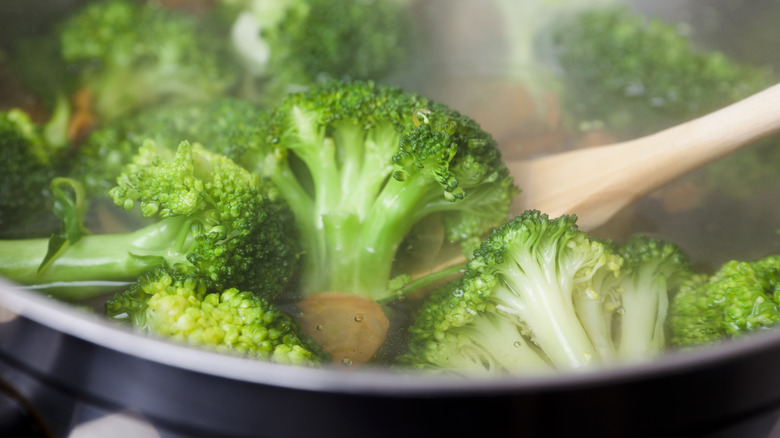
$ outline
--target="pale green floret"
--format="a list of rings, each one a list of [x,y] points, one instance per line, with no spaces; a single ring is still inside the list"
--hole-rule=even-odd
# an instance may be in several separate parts
[[[164,337],[174,341],[218,352],[229,353],[281,363],[312,365],[320,363],[322,354],[318,346],[301,332],[298,326],[291,317],[272,306],[268,301],[251,292],[230,288],[218,293],[211,292],[200,279],[171,270],[161,269],[140,278],[139,283],[126,292],[114,296],[106,305],[107,315],[112,319],[129,322],[140,332]]]

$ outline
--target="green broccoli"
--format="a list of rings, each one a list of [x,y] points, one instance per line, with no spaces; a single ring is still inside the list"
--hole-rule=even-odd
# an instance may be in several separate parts
[[[173,101],[204,102],[224,94],[234,85],[239,73],[239,68],[230,52],[226,36],[220,34],[219,26],[208,26],[196,17],[165,9],[153,2],[141,2],[126,0],[110,0],[89,4],[59,24],[54,36],[60,43],[60,56],[71,75],[77,75],[77,85],[90,88],[94,100],[93,109],[99,121],[108,121],[156,103]]]
[[[52,212],[54,200],[50,184],[53,178],[63,172],[67,149],[47,141],[45,134],[45,127],[34,124],[27,113],[17,109],[0,113],[0,223],[2,229],[0,236],[7,237],[38,235],[43,229],[45,234],[56,228],[58,222]]]
[[[242,153],[241,164],[274,182],[293,212],[305,251],[301,283],[303,296],[325,291],[337,291],[360,295],[379,301],[393,298],[393,291],[388,286],[396,252],[404,238],[417,222],[432,215],[441,219],[450,242],[468,242],[472,239],[480,240],[491,228],[506,220],[510,203],[517,192],[494,140],[471,119],[419,95],[394,87],[359,81],[333,81],[314,87],[307,92],[292,94],[263,118],[256,143]]]
[[[75,151],[69,174],[74,178],[82,181],[88,194],[93,197],[106,196],[109,189],[115,185],[116,179],[137,152],[139,147],[147,140],[152,139],[161,147],[170,146],[174,151],[181,140],[206,145],[213,152],[225,155],[229,158],[237,158],[235,151],[244,149],[246,144],[254,141],[257,121],[261,111],[260,107],[245,99],[221,97],[202,105],[194,105],[190,103],[169,104],[148,108],[139,114],[118,119],[91,132]]]
[[[618,322],[615,332],[620,336],[616,340],[618,356],[626,359],[641,358],[663,352],[666,347],[666,334],[669,303],[669,296],[677,290],[683,282],[693,275],[690,259],[678,245],[667,241],[639,234],[632,237],[617,250],[624,260],[620,276],[620,306]]]
[[[699,274],[686,281],[671,301],[670,311],[671,345],[677,347],[687,347],[713,343],[732,338],[744,336],[752,332],[770,328],[780,323],[780,256],[773,255],[754,261],[731,261],[724,263],[713,275]]]
[[[602,127],[624,138],[649,134],[718,109],[774,84],[776,80],[769,70],[742,64],[719,52],[705,51],[695,46],[684,32],[682,26],[635,14],[623,8],[602,8],[585,11],[560,24],[554,32],[553,43],[565,86],[562,105],[576,124]]]
[[[221,155],[208,152],[201,145],[182,142],[173,156],[169,149],[159,147],[151,140],[140,148],[135,160],[127,166],[110,193],[116,205],[129,210],[137,206],[144,217],[157,219],[152,224],[125,233],[93,234],[76,239],[54,259],[42,264],[50,242],[46,239],[0,240],[0,274],[21,284],[34,285],[57,297],[68,299],[82,298],[95,293],[91,288],[82,288],[84,282],[133,281],[141,274],[164,264],[191,266],[216,289],[234,287],[267,296],[275,296],[291,284],[298,267],[298,242],[289,211],[273,186]]]
[[[232,31],[233,44],[249,71],[265,81],[268,89],[263,92],[274,100],[278,95],[315,82],[323,76],[336,79],[381,79],[398,69],[411,54],[411,38],[412,21],[404,0],[372,0],[368,1],[332,0],[296,0],[278,1],[250,0],[222,0],[238,12]]]
[[[676,245],[642,235],[635,236],[622,246],[593,238],[576,227],[576,216],[562,216],[553,220],[536,210],[528,210],[495,229],[474,254],[462,279],[453,281],[435,291],[424,303],[410,329],[411,339],[408,350],[398,361],[405,366],[454,374],[531,374],[555,369],[567,370],[641,359],[662,352],[665,346],[663,330],[669,294],[675,287],[674,280],[688,272],[688,259]]]
[[[220,292],[212,292],[204,281],[196,275],[164,267],[146,273],[129,290],[115,295],[106,302],[106,314],[110,319],[131,324],[136,331],[219,352],[228,353],[280,363],[310,366],[320,364],[326,356],[317,345],[301,331],[297,324],[291,317],[275,307],[267,300],[253,293],[230,288]]]

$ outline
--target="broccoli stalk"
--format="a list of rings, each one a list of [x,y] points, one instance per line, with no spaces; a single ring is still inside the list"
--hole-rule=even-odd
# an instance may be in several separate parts
[[[19,283],[41,287],[54,296],[66,299],[80,298],[96,293],[93,289],[81,290],[82,284],[97,281],[134,281],[141,273],[162,265],[176,266],[182,264],[191,267],[210,282],[210,287],[222,289],[233,287],[254,291],[260,295],[275,296],[289,285],[297,268],[298,249],[294,230],[289,225],[289,212],[269,185],[223,156],[208,152],[198,145],[182,142],[172,159],[165,159],[169,152],[150,141],[141,147],[135,160],[129,164],[110,193],[118,206],[129,210],[137,206],[145,217],[156,217],[157,221],[143,228],[125,233],[97,234],[83,236],[42,266],[48,247],[47,239],[0,240],[0,274]]]
[[[106,315],[113,320],[130,324],[137,332],[159,336],[178,342],[210,350],[280,363],[310,366],[318,365],[326,356],[312,340],[301,332],[300,328],[292,318],[270,304],[268,300],[253,293],[230,288],[221,291],[209,289],[208,282],[189,272],[183,272],[167,267],[162,267],[146,273],[127,291],[115,295],[106,302]]]

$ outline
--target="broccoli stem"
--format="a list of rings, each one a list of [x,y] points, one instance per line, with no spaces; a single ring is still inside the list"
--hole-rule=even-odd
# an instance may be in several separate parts
[[[118,281],[132,281],[146,271],[165,264],[174,265],[178,263],[186,263],[186,251],[190,244],[190,227],[192,219],[187,217],[171,217],[128,233],[102,234],[85,236],[71,246],[45,269],[38,270],[47,252],[49,243],[48,239],[43,238],[0,241],[0,275],[23,285],[38,285],[83,282]],[[56,297],[58,288],[54,287],[45,289]],[[100,288],[94,288],[94,295],[100,295]],[[67,293],[61,297],[68,299]]]

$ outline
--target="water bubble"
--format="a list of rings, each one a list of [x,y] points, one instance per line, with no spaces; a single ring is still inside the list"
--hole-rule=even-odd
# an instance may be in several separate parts
[[[362,322],[364,319],[364,315],[362,314],[356,314],[354,318],[354,321],[360,323],[358,322]]]
[[[318,331],[322,331],[324,328],[322,324],[318,324],[316,327],[317,332]]]
[[[523,345],[521,341],[515,341],[513,344],[513,345],[515,348],[519,348]]]

